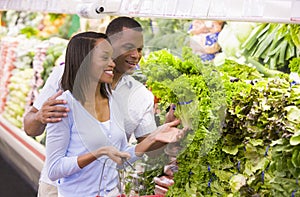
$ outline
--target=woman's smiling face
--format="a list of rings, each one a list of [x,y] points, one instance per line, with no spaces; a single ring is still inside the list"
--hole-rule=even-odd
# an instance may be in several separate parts
[[[90,73],[93,79],[98,82],[107,83],[112,83],[113,79],[113,70],[115,67],[115,65],[112,59],[113,50],[111,45],[107,40],[103,39],[99,39],[95,47],[92,52],[91,63]]]

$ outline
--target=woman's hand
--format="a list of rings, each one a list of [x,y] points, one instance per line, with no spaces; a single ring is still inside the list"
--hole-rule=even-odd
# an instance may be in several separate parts
[[[78,165],[81,168],[83,168],[93,162],[100,157],[105,155],[108,156],[108,157],[119,165],[122,165],[125,158],[126,160],[130,158],[130,154],[126,152],[122,152],[112,146],[104,146],[92,152],[80,156],[79,155],[77,159]]]
[[[122,157],[123,159],[124,157],[127,161],[130,157],[130,154],[127,152],[122,152],[115,148],[116,147],[110,146],[106,146],[108,147],[104,147],[100,149],[104,149],[102,155],[107,155],[108,157],[119,165],[122,165],[123,163]]]

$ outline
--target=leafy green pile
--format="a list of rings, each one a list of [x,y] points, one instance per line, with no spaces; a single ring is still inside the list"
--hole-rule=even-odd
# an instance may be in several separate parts
[[[294,196],[300,194],[298,180],[300,173],[299,153],[300,149],[300,85],[291,86],[287,77],[265,78],[257,78],[254,70],[238,65],[231,61],[227,61],[224,67],[216,68],[209,64],[203,64],[200,59],[185,48],[181,60],[175,57],[166,50],[158,51],[143,62],[141,67],[148,78],[147,84],[152,90],[155,95],[161,99],[161,104],[174,102],[178,104],[183,100],[193,99],[193,107],[182,110],[176,108],[176,112],[179,117],[190,121],[191,130],[181,144],[184,148],[177,157],[179,169],[174,178],[175,183],[169,190],[166,196],[284,196]],[[230,77],[235,75],[243,79],[236,82],[230,82]],[[247,77],[257,79],[257,83],[250,84],[245,81]]]
[[[251,80],[255,79],[262,78],[262,75],[258,72],[256,68],[245,65],[240,64],[232,60],[226,59],[223,65],[217,68],[221,73],[225,73],[230,76],[236,78],[244,80]]]
[[[166,50],[162,50],[150,53],[147,60],[142,61],[141,68],[144,74],[148,77],[147,84],[151,89],[154,95],[160,99],[161,108],[163,109],[171,103],[176,103],[176,108],[175,113],[182,120],[183,126],[188,126],[191,130],[181,144],[183,148],[181,155],[185,155],[183,159],[178,158],[178,162],[185,162],[186,166],[191,165],[190,161],[194,162],[195,156],[201,153],[205,154],[211,150],[216,142],[220,137],[221,123],[224,116],[224,111],[226,102],[226,98],[222,84],[222,80],[215,67],[209,64],[203,64],[201,60],[198,56],[193,55],[190,48],[183,48],[182,59],[177,58]],[[175,180],[179,183],[186,180]],[[182,170],[190,169],[185,167]]]
[[[291,144],[290,141],[299,129],[300,121],[297,120],[299,115],[299,105],[300,87],[296,86],[290,87],[288,80],[278,78],[276,79],[266,79],[260,81],[245,91],[235,95],[232,104],[228,107],[226,119],[226,125],[223,129],[222,142],[222,151],[225,152],[230,159],[231,168],[225,170],[233,176],[235,174],[240,174],[245,178],[246,182],[239,190],[241,196],[258,194],[264,196],[289,196],[296,192],[298,186],[296,183],[299,176],[299,166],[292,164],[299,160],[292,157],[294,151],[300,149],[296,146],[299,142]],[[247,194],[243,193],[247,190]],[[231,192],[234,192],[231,187]]]

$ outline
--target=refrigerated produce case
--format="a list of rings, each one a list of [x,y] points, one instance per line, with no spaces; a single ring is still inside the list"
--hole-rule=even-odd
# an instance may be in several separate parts
[[[102,4],[94,4],[93,1],[68,0],[58,3],[56,0],[32,1],[17,0],[13,1],[0,1],[0,10],[13,10],[52,13],[77,14],[82,17],[99,19],[106,15],[115,16],[124,15],[138,17],[144,17],[186,19],[217,20],[222,21],[249,21],[258,22],[291,23],[300,24],[300,17],[299,13],[300,7],[300,0],[269,0],[263,1],[259,0],[255,1],[242,0],[212,0],[208,1],[204,0],[188,0],[166,1],[162,2],[158,0],[126,0],[102,1]],[[1,155],[5,155],[27,179],[34,189],[36,190],[40,171],[44,162],[45,156],[45,147],[32,138],[26,135],[22,129],[15,126],[0,115],[0,147]],[[93,9],[104,7],[104,11],[100,14],[96,14]],[[91,10],[86,10],[87,7]]]

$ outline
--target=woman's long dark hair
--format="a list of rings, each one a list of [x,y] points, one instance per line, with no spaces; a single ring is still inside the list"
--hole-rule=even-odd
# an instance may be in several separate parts
[[[100,39],[104,39],[109,41],[106,35],[102,33],[92,32],[82,32],[84,33],[79,33],[72,37],[68,44],[66,51],[65,60],[65,67],[61,82],[62,90],[68,90],[72,93],[74,97],[82,103],[85,103],[86,101],[84,90],[88,89],[90,84],[88,76],[91,63],[92,51],[96,45],[97,41]],[[100,86],[100,91],[101,95],[107,98],[111,92],[110,86],[102,82]]]

